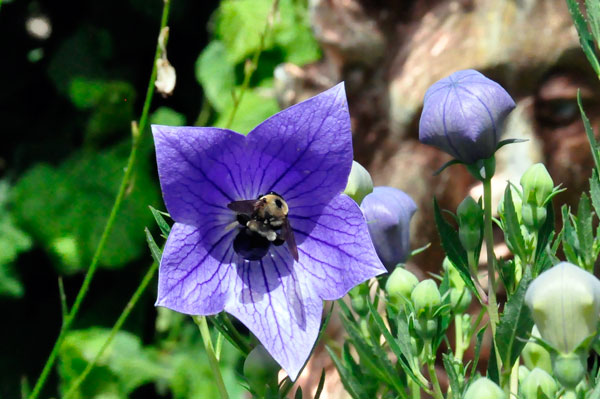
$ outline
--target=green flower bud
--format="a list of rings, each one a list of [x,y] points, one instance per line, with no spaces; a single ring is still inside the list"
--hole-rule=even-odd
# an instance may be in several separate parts
[[[566,262],[562,262],[543,273],[533,281],[526,292],[525,301],[532,313],[533,318],[542,338],[561,353],[569,353],[573,351],[587,338],[595,334],[600,312],[600,282],[595,276],[576,266]]]
[[[460,274],[454,265],[447,256],[446,258],[445,256],[442,266],[444,270],[448,275],[450,286],[459,290],[465,287],[465,283]]]
[[[492,381],[484,377],[477,380],[471,384],[464,395],[464,399],[506,399],[506,396],[503,390],[496,384]]]
[[[434,338],[437,332],[438,324],[437,319],[431,319],[426,316],[421,316],[416,319],[414,325],[415,332],[424,340],[428,340]]]
[[[548,398],[554,398],[558,388],[556,382],[552,376],[545,371],[539,368],[534,368],[523,381],[519,388],[523,399],[540,399],[544,397],[538,393],[543,393]]]
[[[454,313],[464,313],[469,307],[471,303],[472,299],[472,294],[466,287],[461,290],[454,288],[450,288],[450,302]]]
[[[471,197],[467,196],[457,208],[457,214],[459,225],[459,238],[465,250],[470,251],[476,251],[480,244],[482,237],[483,216],[484,216],[481,206]]]
[[[525,346],[521,354],[525,364],[531,371],[535,368],[539,368],[549,373],[553,372],[552,371],[552,367],[550,353],[540,345],[534,342],[530,341]],[[534,326],[532,332],[532,336],[536,337],[541,338],[540,334],[536,326]]]
[[[519,385],[523,383],[523,382],[529,374],[530,373],[529,369],[525,366],[523,365],[519,365],[518,372],[518,377]]]
[[[351,299],[351,305],[353,309],[357,314],[361,316],[365,316],[368,312],[368,308],[367,304],[366,297],[369,293],[369,287],[367,283],[363,283],[356,286],[349,291],[349,295]]]
[[[351,170],[344,193],[352,198],[356,203],[360,205],[364,197],[373,191],[373,181],[368,171],[361,165],[357,162],[353,161]]]
[[[529,203],[525,203],[522,207],[521,214],[522,220],[525,226],[531,229],[535,230],[539,230],[545,221],[547,216],[547,212],[545,207]]]
[[[413,303],[415,310],[418,315],[424,312],[430,316],[441,303],[441,296],[438,288],[435,282],[431,278],[426,280],[422,281],[413,288],[411,295],[411,299]]]
[[[268,385],[277,386],[277,378],[280,367],[262,345],[258,345],[249,353],[244,363],[243,372],[247,380],[249,385],[260,397],[264,396]]]
[[[587,368],[586,361],[586,354],[568,353],[570,354],[558,354],[554,356],[552,360],[553,370],[553,374],[563,387],[573,390],[582,381],[585,376]]]
[[[521,178],[520,183],[523,189],[523,198],[524,202],[542,207],[548,197],[552,192],[554,188],[554,182],[543,164],[537,163],[528,168]]]
[[[521,194],[513,185],[509,184],[507,187],[511,190],[511,196],[513,201],[513,205],[519,221],[521,221],[521,215],[522,201]],[[498,204],[497,210],[499,215],[504,216],[504,195],[502,195]]]
[[[418,279],[414,274],[402,267],[398,266],[391,274],[386,282],[385,289],[388,295],[390,302],[399,306],[403,303],[404,300],[409,298],[413,289],[418,283]]]

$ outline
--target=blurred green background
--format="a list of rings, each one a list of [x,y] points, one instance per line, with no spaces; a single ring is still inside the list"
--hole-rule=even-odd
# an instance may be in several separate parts
[[[0,331],[0,398],[19,398],[22,390],[34,384],[58,334],[61,322],[58,277],[63,276],[68,304],[74,299],[102,232],[120,182],[129,151],[131,121],[139,118],[152,66],[162,7],[161,0],[53,1],[3,0],[0,10],[0,107],[2,139],[0,146],[0,305],[3,321]],[[231,92],[244,82],[244,61],[255,53],[272,4],[271,0],[209,1],[171,0],[168,58],[178,74],[174,95],[164,98],[156,93],[151,108],[151,122],[172,125],[225,125],[233,105]],[[187,318],[153,306],[156,284],[152,282],[122,331],[77,394],[82,398],[190,398],[211,397],[212,379],[196,326]],[[145,225],[157,232],[148,204],[163,210],[149,131],[145,131],[133,181],[101,260],[100,268],[77,320],[63,347],[56,371],[52,375],[41,397],[59,396],[93,357],[152,261],[143,233]],[[272,92],[274,67],[287,60],[299,65],[319,59],[321,53],[308,25],[305,1],[283,0],[261,57],[260,67],[253,76],[231,128],[244,132],[280,109]],[[241,365],[234,349],[224,347],[224,373],[232,398],[241,396],[243,389],[234,379]]]

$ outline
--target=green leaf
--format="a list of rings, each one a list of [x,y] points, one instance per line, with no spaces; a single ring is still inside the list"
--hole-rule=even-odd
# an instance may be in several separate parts
[[[552,201],[551,201],[546,204],[547,217],[545,221],[539,230],[534,263],[535,265],[535,270],[534,277],[549,266],[548,262],[549,260],[546,253],[546,249],[550,243],[554,234],[555,224],[555,216]],[[553,251],[552,255],[555,255],[556,251]]]
[[[526,343],[525,341],[532,328],[534,323],[529,309],[525,303],[525,293],[532,279],[530,268],[526,268],[517,288],[506,304],[497,328],[495,339],[499,354],[503,362],[503,367],[510,368],[518,358],[522,350]]]
[[[315,391],[314,399],[320,399],[324,386],[326,376],[325,371],[325,369],[323,369],[319,381],[316,392]]]
[[[161,249],[158,247],[148,228],[145,228],[145,233],[147,242],[151,252],[153,258],[156,263],[160,264],[162,253]]]
[[[301,386],[298,386],[294,396],[295,399],[302,399],[303,397],[302,390]]]
[[[57,167],[39,164],[27,171],[15,185],[12,200],[15,215],[23,229],[33,236],[52,255],[58,268],[65,273],[72,273],[85,269],[91,260],[111,209],[122,178],[130,143],[125,143],[102,153],[78,152]],[[160,200],[155,178],[150,172],[149,147],[140,150],[140,159],[133,174],[133,184],[129,189],[100,260],[102,266],[112,268],[120,267],[145,253],[143,227],[152,223],[152,217],[146,207],[151,204],[157,204]]]
[[[579,263],[578,257],[576,253],[576,249],[579,246],[578,239],[575,229],[572,224],[571,214],[567,205],[563,205],[561,209],[563,222],[562,239],[563,251],[566,257],[568,262],[575,264]]]
[[[468,265],[467,254],[460,242],[458,234],[450,224],[444,219],[442,215],[436,199],[434,197],[434,211],[435,219],[442,246],[451,262],[455,265],[463,280],[472,292],[481,300],[478,292],[471,278]]]
[[[232,124],[229,129],[246,134],[263,121],[280,110],[279,106],[275,98],[270,94],[260,88],[257,88],[252,90],[248,89],[243,96]],[[219,117],[215,123],[215,127],[225,127],[228,122],[233,106],[231,103],[230,105]]]
[[[455,368],[461,366],[460,362],[459,362],[450,354],[443,353],[442,358],[443,364],[447,374],[451,389],[453,393],[453,397],[462,397],[462,383]]]
[[[484,326],[477,332],[476,337],[476,342],[474,350],[473,365],[472,363],[470,374],[470,378],[473,378],[477,369],[478,362],[480,357],[481,349],[486,328],[486,326]],[[495,360],[495,355],[494,358]]]
[[[590,201],[588,197],[585,193],[582,193],[578,206],[576,230],[579,246],[578,250],[581,258],[584,262],[583,268],[588,271],[593,271],[596,255],[593,247],[594,245],[593,224],[593,218]]]
[[[218,40],[212,40],[204,49],[198,58],[195,66],[196,78],[203,88],[204,94],[208,100],[217,111],[221,112],[227,108],[232,103],[232,94],[235,84],[235,77],[234,64],[227,58],[227,51],[223,42]]]
[[[500,385],[499,371],[499,367],[497,363],[497,359],[496,355],[495,346],[491,344],[488,364],[487,373],[487,377],[493,381],[497,384]]]
[[[150,116],[150,120],[151,124],[155,124],[173,126],[182,126],[186,124],[186,119],[184,115],[175,111],[168,107],[163,106],[156,109]]]
[[[171,226],[166,222],[163,216],[163,213],[151,206],[149,206],[149,208],[154,218],[162,233],[164,238],[167,238],[171,230]]]
[[[511,186],[507,184],[504,194],[504,199],[503,225],[507,242],[511,251],[522,259],[527,259],[528,257],[525,241],[522,234],[520,225],[513,202]]]
[[[596,42],[597,48],[600,44],[600,3],[596,0],[586,0],[585,3],[588,18],[591,32]]]
[[[594,53],[594,40],[588,29],[586,22],[579,8],[578,2],[575,0],[567,0],[567,4],[576,29],[578,33],[582,49],[594,71],[600,78],[600,65]]]
[[[584,127],[588,140],[594,161],[596,173],[600,172],[600,157],[598,151],[598,145],[596,141],[594,131],[588,118],[583,108],[580,90],[578,88],[577,97],[577,101]]]
[[[326,345],[325,347],[337,370],[343,385],[347,393],[348,393],[355,399],[359,399],[367,397],[363,391],[361,386],[357,384],[347,368],[344,366],[339,358],[333,351],[330,347]]]
[[[593,207],[596,215],[600,215],[600,181],[597,170],[593,170],[592,176],[589,180],[590,186],[590,194]]]

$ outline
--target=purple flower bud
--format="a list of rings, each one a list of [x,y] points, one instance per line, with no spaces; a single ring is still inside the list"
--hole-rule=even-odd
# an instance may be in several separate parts
[[[436,82],[426,91],[419,127],[419,138],[421,142],[437,147],[464,163],[471,164],[478,160],[490,158],[495,152],[498,144],[505,118],[515,108],[515,103],[508,93],[497,83],[487,78],[476,70],[462,70]]]
[[[417,209],[416,204],[407,194],[400,190],[392,187],[379,186],[374,188],[373,192],[367,195],[361,203],[361,208],[367,220],[367,225],[378,256],[389,271],[393,270],[396,265],[405,261],[410,253],[410,244],[409,229],[411,219]]]

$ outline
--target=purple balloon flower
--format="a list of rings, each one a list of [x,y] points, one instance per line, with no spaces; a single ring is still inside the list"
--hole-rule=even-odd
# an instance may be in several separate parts
[[[419,125],[419,138],[421,142],[437,147],[463,162],[470,164],[482,159],[487,159],[495,153],[506,116],[515,108],[515,103],[508,93],[497,83],[489,79],[477,71],[470,69],[456,72],[449,76],[433,84],[427,91],[424,98],[424,104]]]
[[[214,128],[153,126],[160,183],[167,208],[175,223],[166,243],[160,267],[157,305],[192,315],[210,315],[224,310],[236,317],[252,331],[277,362],[295,379],[309,355],[318,335],[322,312],[322,300],[334,300],[343,296],[354,286],[385,271],[374,250],[364,217],[354,201],[342,194],[352,165],[352,145],[349,115],[343,83],[330,90],[287,109],[266,120],[246,136],[229,130]]]
[[[393,270],[397,264],[406,261],[410,253],[410,221],[417,209],[416,204],[407,194],[400,190],[392,187],[380,186],[374,188],[373,192],[367,195],[361,203],[361,208],[367,220],[368,228],[378,256],[389,271]]]

